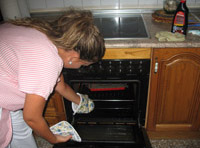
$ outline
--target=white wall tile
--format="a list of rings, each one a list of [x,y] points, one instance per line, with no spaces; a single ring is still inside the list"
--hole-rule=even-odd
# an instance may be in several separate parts
[[[100,3],[101,1],[100,5],[101,3],[101,8],[110,9],[119,9],[119,0],[101,0]]]
[[[163,5],[164,0],[157,0],[157,4],[160,6],[164,6]]]
[[[121,9],[126,8],[137,7],[139,4],[139,0],[120,0],[120,8],[123,8]]]
[[[44,0],[28,0],[28,4],[30,9],[32,10],[33,9],[45,9],[46,7],[46,1]]]
[[[195,3],[197,1],[195,0],[187,0],[186,3],[190,4],[191,3]]]
[[[158,1],[156,0],[139,0],[139,6],[151,7],[154,6],[154,7],[158,5]]]
[[[196,3],[199,8],[200,6],[200,0],[196,0]]]
[[[195,6],[196,6],[196,1],[198,0],[187,0],[186,4],[187,4],[188,7]]]
[[[64,7],[64,3],[63,0],[46,0],[47,9],[48,8],[63,8]]]
[[[21,12],[22,17],[30,17],[30,13],[29,8],[27,1],[28,0],[17,0],[19,9],[20,9],[20,14]]]
[[[194,5],[200,9],[200,0],[196,0],[196,5]]]
[[[86,8],[90,9],[91,7],[91,9],[96,8],[100,8],[100,0],[83,0],[83,8],[84,8],[88,9]]]
[[[82,0],[64,0],[64,3],[65,7],[73,7],[82,8]]]
[[[30,10],[39,9],[48,9],[72,7],[77,7],[87,9],[122,9],[141,8],[162,8],[163,6],[163,0],[26,0],[28,1],[28,5],[30,9]],[[199,8],[200,10],[200,0],[187,0],[187,6],[190,7]]]

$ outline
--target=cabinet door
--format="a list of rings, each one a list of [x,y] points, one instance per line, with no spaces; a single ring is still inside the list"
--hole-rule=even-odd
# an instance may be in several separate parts
[[[175,131],[188,130],[198,130],[200,126],[200,48],[167,48],[163,49],[153,49],[151,74],[150,89],[149,96],[148,105],[147,130],[152,131],[167,131],[171,130]]]
[[[59,93],[55,92],[50,96],[50,97],[46,105],[46,107],[44,111],[44,116],[46,120],[49,125],[50,126],[51,126],[63,120],[66,120],[66,116],[65,111],[63,99],[61,95]]]

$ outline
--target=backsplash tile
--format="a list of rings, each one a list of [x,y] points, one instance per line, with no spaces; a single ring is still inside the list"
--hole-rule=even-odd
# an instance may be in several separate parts
[[[64,3],[63,0],[55,0],[57,1],[53,0],[47,0],[46,2],[47,8],[60,8],[64,7]]]
[[[139,0],[120,0],[120,9],[129,8],[131,8],[138,7],[139,3]]]
[[[188,7],[192,6],[196,6],[197,5],[198,7],[198,0],[187,0],[187,6],[190,6]],[[199,1],[199,6],[200,4],[200,0]]]
[[[82,0],[83,4],[83,8],[88,9],[100,9],[100,0]]]
[[[187,0],[187,2],[188,4],[193,3],[194,3],[198,0]]]
[[[34,9],[32,10],[37,9],[45,9],[46,7],[46,0],[27,0],[28,2],[28,3],[30,10]]]
[[[163,1],[165,0],[27,0],[30,10],[31,11],[42,11],[46,9],[51,10],[58,8],[60,8],[60,10],[67,7],[77,7],[83,9],[127,9],[136,8],[141,9],[145,8],[152,9],[162,9],[163,7]],[[200,10],[200,0],[187,0],[187,5],[190,7],[195,8],[199,8]]]
[[[148,7],[157,6],[158,3],[157,2],[159,1],[155,0],[139,0],[139,6],[143,6]]]
[[[163,6],[163,4],[164,0],[158,0],[157,3],[158,6]]]
[[[73,7],[82,8],[83,5],[82,0],[64,0],[64,6],[67,7]]]
[[[101,0],[100,2],[101,8],[110,9],[119,9],[120,4],[119,3],[120,0],[108,0],[110,1],[106,0]]]
[[[199,6],[200,8],[200,0],[197,0],[196,2],[197,6]]]

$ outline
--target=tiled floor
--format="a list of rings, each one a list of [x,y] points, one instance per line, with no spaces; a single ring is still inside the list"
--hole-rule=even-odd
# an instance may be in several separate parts
[[[200,148],[200,140],[191,140],[193,139],[183,140],[178,139],[176,140],[171,140],[167,139],[169,140],[151,140],[151,142],[152,148]]]
[[[35,135],[35,139],[38,146],[38,148],[51,148],[54,146],[52,145],[45,140],[40,137],[36,136]]]

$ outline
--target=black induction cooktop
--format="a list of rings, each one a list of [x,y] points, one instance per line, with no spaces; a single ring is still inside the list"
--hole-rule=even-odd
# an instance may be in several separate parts
[[[145,22],[143,18],[142,14],[104,14],[94,15],[94,20],[95,24],[99,29],[103,36],[105,40],[122,39],[142,39],[149,38],[149,36],[146,27]]]

